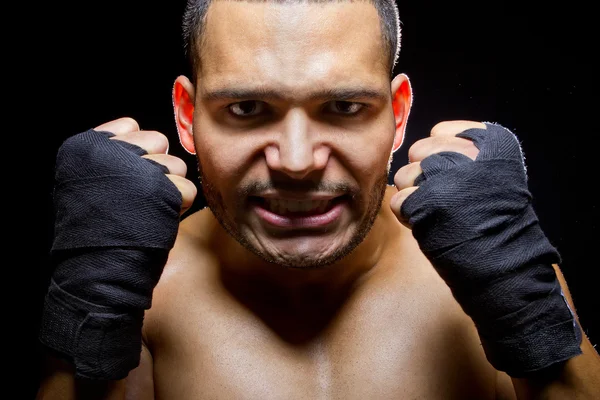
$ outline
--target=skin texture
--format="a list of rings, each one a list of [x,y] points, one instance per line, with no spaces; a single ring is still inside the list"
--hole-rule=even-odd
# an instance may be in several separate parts
[[[413,185],[421,159],[437,151],[459,151],[474,159],[478,151],[471,142],[454,135],[480,122],[452,121],[435,126],[430,137],[414,144],[409,151],[411,163],[397,171],[394,188],[381,183],[380,177],[387,174],[391,153],[402,144],[412,99],[409,79],[400,73],[390,84],[381,49],[379,23],[375,9],[367,3],[291,4],[215,2],[209,10],[202,71],[198,71],[195,87],[185,76],[177,77],[172,94],[180,143],[199,159],[203,189],[211,206],[184,219],[144,321],[142,363],[123,381],[89,387],[73,380],[68,363],[52,363],[38,398],[86,398],[84,390],[101,398],[174,399],[517,399],[513,382],[521,398],[575,398],[593,393],[592,373],[598,370],[598,358],[586,337],[582,343],[583,355],[569,361],[556,379],[514,382],[487,362],[474,325],[453,298],[450,291],[422,253],[398,211],[403,200],[416,189]],[[337,191],[355,196],[345,204],[339,222],[328,231],[285,235],[265,227],[248,205],[248,195],[309,196]],[[120,131],[116,139],[129,141],[150,150],[148,156],[170,167],[170,178],[181,191],[188,208],[196,193],[179,161],[167,155],[163,134],[140,130],[133,119],[112,120],[104,130]],[[324,90],[364,88],[380,97],[322,97]],[[338,115],[335,101],[361,102],[370,106],[354,117]],[[264,110],[252,119],[236,118],[231,112]],[[232,91],[253,90],[253,95],[231,94]],[[259,101],[262,108],[253,108],[248,100]],[[335,253],[351,251],[342,259]]]
[[[322,6],[323,16],[314,19],[314,12],[301,5],[287,5],[283,7],[258,7],[254,23],[264,25],[263,29],[239,28],[248,22],[240,14],[223,12],[229,5],[218,2],[209,12],[203,67],[194,89],[184,77],[177,81],[194,101],[193,124],[180,124],[179,131],[188,150],[202,149],[199,159],[205,196],[211,209],[231,234],[257,255],[282,265],[311,267],[328,264],[346,255],[364,238],[380,205],[387,178],[386,168],[394,137],[394,121],[390,103],[389,83],[384,72],[378,16],[367,3],[357,7],[370,11],[356,29],[341,35],[339,29],[317,29],[325,18],[331,18],[335,7]],[[246,211],[245,194],[260,195],[277,191],[297,192],[299,187],[316,195],[346,195],[354,197],[347,207],[358,217],[344,222],[344,228],[320,237],[310,235],[292,240],[266,232]],[[324,105],[326,98],[311,99],[318,94],[314,87],[320,87],[322,91],[368,89],[380,95],[379,99],[353,98],[369,105],[352,119],[331,111],[336,104]],[[255,117],[242,120],[225,112],[227,104],[239,101],[239,97],[216,99],[214,93],[243,89],[271,91],[278,99],[268,98],[264,95],[252,106],[259,111]],[[360,76],[356,70],[342,71],[333,68],[343,56],[362,66]],[[376,44],[349,50],[345,43],[363,38]],[[357,170],[370,172],[359,177],[353,174]],[[368,149],[373,156],[360,157]],[[223,50],[222,42],[232,45]],[[289,193],[288,197],[297,197],[298,193]],[[224,23],[212,25],[216,19]]]

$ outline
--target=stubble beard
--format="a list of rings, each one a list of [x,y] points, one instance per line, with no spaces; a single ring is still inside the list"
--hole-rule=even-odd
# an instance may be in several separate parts
[[[361,200],[362,196],[357,195],[353,196],[351,201],[355,203],[353,208],[365,209],[366,211],[354,234],[346,244],[335,250],[329,255],[318,258],[307,257],[304,255],[282,260],[260,250],[249,241],[247,236],[242,233],[234,219],[226,211],[222,195],[212,183],[211,178],[207,177],[203,172],[199,158],[198,161],[198,174],[206,204],[225,231],[246,249],[267,262],[279,265],[287,268],[304,269],[314,269],[323,268],[333,264],[347,256],[362,243],[373,226],[381,208],[387,187],[389,168],[379,177],[368,193],[372,193],[366,201]],[[360,203],[364,203],[365,208],[361,207]]]

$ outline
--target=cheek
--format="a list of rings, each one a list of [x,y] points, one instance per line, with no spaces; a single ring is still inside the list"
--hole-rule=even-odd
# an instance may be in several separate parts
[[[212,178],[225,179],[230,179],[231,176],[239,175],[243,170],[248,168],[248,164],[257,153],[257,144],[249,135],[245,135],[238,132],[232,133],[224,132],[214,125],[211,126],[211,121],[199,121],[198,125],[204,127],[194,131],[201,133],[193,135],[197,152],[202,165],[203,170],[210,170]]]
[[[265,163],[260,161],[265,158],[264,149],[271,140],[273,135],[268,132],[252,132],[248,133],[229,131],[224,130],[209,119],[196,121],[205,129],[194,131],[202,134],[194,136],[197,153],[201,161],[203,170],[211,179],[215,180],[214,184],[221,187],[227,182],[236,185],[246,178],[257,174],[265,178],[264,174]],[[394,130],[379,120],[366,127],[354,131],[350,129],[346,132],[324,132],[321,139],[329,149],[329,167],[338,164],[330,171],[336,176],[338,168],[347,169],[347,173],[354,175],[356,179],[366,185],[380,177],[381,173],[387,169],[393,145],[394,135]]]
[[[381,171],[387,168],[393,145],[393,134],[380,133],[375,135],[371,133],[359,138],[349,141],[348,145],[344,151],[346,152],[348,161],[352,169],[367,179],[371,177],[375,178],[379,178]]]

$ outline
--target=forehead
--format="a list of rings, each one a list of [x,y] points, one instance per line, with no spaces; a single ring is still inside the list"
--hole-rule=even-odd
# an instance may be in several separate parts
[[[272,2],[215,1],[209,6],[201,49],[202,69],[198,82],[200,91],[218,88],[224,85],[254,85],[292,90],[296,93],[338,83],[382,85],[390,84],[379,16],[374,6],[368,2],[284,3]]]

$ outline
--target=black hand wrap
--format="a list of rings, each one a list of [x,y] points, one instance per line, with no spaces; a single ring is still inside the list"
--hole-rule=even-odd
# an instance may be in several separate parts
[[[150,308],[152,294],[176,237],[182,200],[179,190],[164,174],[169,172],[165,166],[139,156],[146,154],[140,147],[121,141],[109,139],[112,133],[89,130],[67,139],[58,151],[56,164],[54,196],[55,212],[54,240],[51,252],[54,268],[44,306],[40,334],[42,343],[70,359],[75,364],[76,376],[97,379],[122,379],[139,364],[142,343],[141,334],[144,310]]]
[[[421,249],[450,288],[455,298],[477,326],[487,358],[494,367],[518,378],[580,354],[581,331],[564,296],[552,265],[560,262],[559,254],[543,233],[531,203],[523,155],[517,138],[508,130],[498,125],[487,123],[487,129],[470,129],[456,136],[472,140],[480,152],[475,161],[459,153],[443,152],[429,156],[421,162],[422,173],[414,183],[420,187],[404,201],[401,212],[407,218]]]

